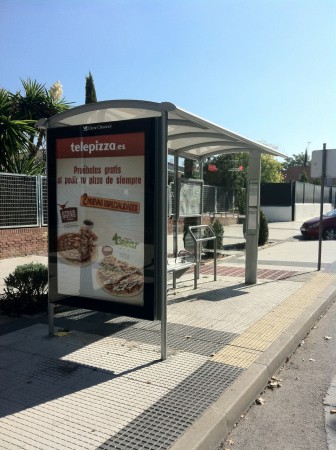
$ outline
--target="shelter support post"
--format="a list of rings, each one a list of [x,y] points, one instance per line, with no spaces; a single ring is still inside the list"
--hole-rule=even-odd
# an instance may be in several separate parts
[[[259,229],[260,193],[260,183],[261,161],[261,153],[257,150],[252,150],[249,155],[249,164],[247,182],[246,220],[246,249],[245,272],[245,284],[255,284],[257,280],[258,241]]]
[[[173,228],[173,254],[175,258],[177,257],[178,253],[178,222],[179,218],[178,195],[178,161],[179,159],[177,154],[175,154],[174,157],[174,193],[173,214],[174,219]]]
[[[54,336],[54,310],[55,306],[54,303],[50,302],[48,304],[48,326],[49,336]]]
[[[161,117],[161,137],[157,159],[157,183],[156,208],[158,218],[157,221],[157,238],[156,242],[161,244],[156,246],[155,255],[157,263],[156,266],[156,281],[158,279],[156,296],[160,303],[161,337],[161,360],[167,360],[167,183],[168,179],[167,172],[167,141],[168,119],[168,115],[167,111],[163,111]]]

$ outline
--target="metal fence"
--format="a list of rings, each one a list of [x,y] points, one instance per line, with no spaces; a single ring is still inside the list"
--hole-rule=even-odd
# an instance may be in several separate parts
[[[47,177],[42,175],[36,176],[32,176],[17,174],[0,173],[0,228],[9,228],[30,227],[47,226],[48,222],[47,187]],[[236,206],[235,191],[227,191],[221,187],[204,185],[203,188],[203,213],[219,213],[232,212]],[[312,185],[307,183],[295,182],[295,201],[298,203],[320,203],[321,187],[317,185]],[[168,186],[168,216],[174,215],[175,205],[173,183]],[[324,194],[324,201],[336,205],[336,187],[330,188],[325,187]],[[272,195],[274,202],[276,197]]]
[[[305,183],[297,181],[289,183],[262,183],[260,195],[261,206],[292,206],[296,203],[300,203],[304,204],[311,203],[320,203],[321,199],[321,186],[309,183]],[[325,186],[323,194],[323,203],[330,203],[336,206],[336,187],[329,187]]]
[[[218,213],[231,212],[236,208],[235,201],[235,195],[234,191],[228,191],[221,187],[205,185],[203,189],[203,213]]]
[[[17,174],[0,173],[0,228],[38,227],[47,225],[48,218],[47,213],[47,181],[46,176],[32,176]]]
[[[321,194],[322,186],[318,185],[296,181],[295,184],[295,203],[320,203],[321,199]],[[325,186],[323,193],[323,203],[330,203],[334,204],[333,197],[335,200],[335,188]]]
[[[214,186],[204,185],[202,195],[203,196],[202,203],[202,213],[217,213],[232,212],[235,208],[235,196],[234,191],[228,191],[221,187]],[[168,187],[168,216],[173,216],[175,210],[174,187],[174,183],[171,183]]]

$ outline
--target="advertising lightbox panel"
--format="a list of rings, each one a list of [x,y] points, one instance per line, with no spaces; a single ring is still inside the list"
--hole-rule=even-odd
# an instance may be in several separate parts
[[[75,126],[48,130],[48,190],[49,222],[49,265],[50,269],[49,294],[51,302],[138,317],[153,319],[155,314],[154,295],[154,216],[153,212],[155,157],[158,118]]]
[[[178,217],[196,217],[202,215],[202,206],[203,184],[203,180],[196,179],[192,179],[180,178],[178,185],[178,196],[179,200],[178,205],[179,210]]]

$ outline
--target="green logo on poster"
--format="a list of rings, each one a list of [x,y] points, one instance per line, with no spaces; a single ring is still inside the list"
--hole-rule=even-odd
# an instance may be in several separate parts
[[[139,242],[135,242],[128,238],[127,238],[120,236],[116,233],[112,239],[115,243],[117,245],[123,247],[134,249],[136,249],[139,244]]]

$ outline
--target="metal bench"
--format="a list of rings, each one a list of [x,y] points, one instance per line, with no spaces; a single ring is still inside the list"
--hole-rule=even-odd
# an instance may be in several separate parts
[[[197,268],[195,258],[191,253],[186,250],[181,250],[176,258],[168,258],[167,263],[167,274],[171,274],[173,279],[173,288],[176,289],[176,280],[182,276],[189,268],[194,267],[194,288],[197,289]]]

